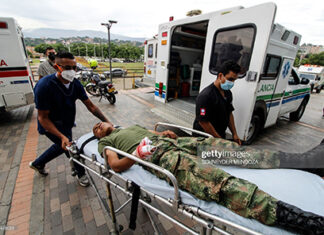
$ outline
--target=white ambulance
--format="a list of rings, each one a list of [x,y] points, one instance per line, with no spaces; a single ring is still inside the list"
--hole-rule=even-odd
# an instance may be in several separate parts
[[[154,38],[149,39],[144,42],[144,78],[149,78],[155,80],[156,75],[157,55],[158,44],[158,40],[156,37],[152,37]]]
[[[314,88],[316,91],[316,93],[320,93],[321,89],[324,89],[324,67],[322,66],[312,65],[307,64],[300,66],[298,69],[299,74],[301,78],[306,78],[310,80],[311,92],[312,92]]]
[[[17,23],[13,18],[6,18],[0,17],[0,111],[7,111],[22,106],[30,104],[34,102],[33,85],[33,80],[31,68],[30,69],[28,58],[23,36],[21,29]]]
[[[183,99],[189,102],[195,102],[196,95],[215,80],[221,65],[224,61],[232,60],[238,63],[242,68],[242,73],[232,89],[233,95],[234,115],[238,136],[247,143],[251,143],[262,128],[275,124],[279,116],[289,113],[291,120],[298,121],[302,116],[310,96],[310,89],[307,78],[301,81],[296,72],[292,67],[301,39],[300,35],[274,22],[277,6],[273,3],[266,3],[249,8],[235,7],[169,22],[159,25],[158,44],[157,71],[155,91],[155,100],[165,103],[178,99]]]

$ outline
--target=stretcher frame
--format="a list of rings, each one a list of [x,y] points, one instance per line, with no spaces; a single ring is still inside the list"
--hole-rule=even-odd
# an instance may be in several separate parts
[[[105,164],[102,164],[96,161],[96,155],[88,156],[82,153],[79,153],[75,142],[73,142],[71,146],[67,147],[70,157],[70,163],[73,170],[75,162],[83,166],[86,170],[91,185],[94,189],[108,215],[110,216],[113,226],[110,231],[110,234],[119,234],[123,228],[122,226],[117,223],[116,214],[122,210],[125,206],[131,202],[132,198],[132,181],[123,177],[119,174],[113,171],[109,166],[107,162],[107,157],[105,153],[107,149],[115,152],[119,155],[133,160],[139,164],[157,171],[168,177],[174,188],[174,197],[167,199],[145,189],[140,187],[141,195],[139,201],[148,215],[156,234],[160,234],[156,225],[152,218],[150,211],[152,211],[160,215],[172,223],[180,227],[191,234],[211,235],[213,230],[214,231],[227,235],[232,234],[224,229],[229,228],[234,229],[234,231],[241,232],[245,234],[258,235],[259,233],[230,221],[204,211],[197,207],[181,203],[178,184],[176,177],[169,171],[161,167],[150,162],[145,161],[135,156],[109,146],[106,146],[103,151],[105,160]],[[192,220],[200,226],[200,231],[196,231],[195,228],[190,228],[179,220],[172,217],[161,210],[151,205],[152,199],[168,207],[172,208],[174,212],[178,215],[180,214]],[[111,191],[111,186],[126,194],[130,198],[125,202],[119,208],[115,210]],[[89,172],[91,172],[105,182],[109,209],[104,202]],[[210,134],[195,130],[185,127],[167,123],[159,122],[155,124],[154,130],[156,130],[158,126],[177,128],[183,131],[194,133],[207,137],[212,137]],[[123,181],[123,185],[113,181],[112,175]],[[89,163],[91,164],[85,164],[85,162]]]

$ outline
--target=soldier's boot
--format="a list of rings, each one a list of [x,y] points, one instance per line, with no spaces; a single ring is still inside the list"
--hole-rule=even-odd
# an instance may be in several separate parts
[[[324,138],[321,143],[319,145],[312,149],[306,152],[302,153],[291,153],[279,152],[277,153],[280,160],[280,168],[284,168],[305,169],[310,169],[311,171],[311,168],[316,169],[323,174],[324,172]]]
[[[292,230],[300,232],[303,234],[308,234],[315,235],[324,234],[324,217],[314,214],[310,212],[306,212],[296,207],[278,200],[277,205],[276,215],[277,219],[277,224],[278,224],[284,227],[294,229]]]

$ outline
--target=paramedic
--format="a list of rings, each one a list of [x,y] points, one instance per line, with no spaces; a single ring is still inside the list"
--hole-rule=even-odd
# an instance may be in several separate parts
[[[232,104],[232,94],[230,90],[234,85],[234,81],[238,78],[238,74],[241,69],[239,65],[232,61],[227,61],[222,64],[216,80],[208,86],[201,91],[196,100],[196,117],[194,121],[193,128],[194,129],[205,132],[210,134],[216,138],[225,138],[225,132],[228,126],[231,131],[233,136],[233,140],[237,143],[241,145],[241,141],[238,136],[236,130],[234,121],[233,112],[234,108]]]
[[[153,163],[171,172],[176,178],[180,188],[189,192],[198,198],[207,201],[214,201],[226,207],[236,213],[244,217],[256,219],[264,224],[271,225],[281,225],[287,228],[302,229],[303,234],[309,234],[311,230],[316,234],[324,233],[324,217],[316,215],[312,213],[306,212],[294,206],[278,200],[260,189],[254,184],[229,174],[217,166],[203,163],[203,154],[198,153],[200,148],[204,146],[211,147],[220,151],[247,152],[251,157],[259,160],[260,166],[269,167],[289,168],[288,163],[292,165],[300,160],[301,165],[324,167],[324,162],[322,156],[324,149],[324,138],[321,144],[309,151],[299,154],[293,154],[268,150],[259,151],[250,147],[241,146],[236,143],[221,138],[183,137],[177,137],[172,131],[160,132],[151,131],[137,125],[131,126],[124,129],[117,129],[108,123],[99,123],[94,126],[93,131],[94,135],[100,139],[98,145],[98,151],[101,155],[105,151],[108,164],[114,171],[119,172],[125,171],[135,163],[132,159],[125,157],[120,157],[114,152],[108,149],[104,150],[105,146],[110,146],[136,156]],[[142,154],[147,150],[147,146],[151,149],[156,149],[151,158],[147,158]],[[168,180],[164,175],[158,173],[150,168],[145,168],[160,178]]]
[[[44,54],[49,58],[41,64],[40,65],[38,69],[39,79],[48,75],[56,73],[56,71],[54,67],[56,51],[55,50],[53,47],[47,47]]]
[[[45,134],[54,144],[49,148],[34,161],[29,164],[31,168],[35,170],[40,174],[44,176],[48,174],[44,169],[46,164],[53,159],[64,153],[69,157],[66,147],[71,144],[72,136],[72,128],[75,120],[76,110],[76,99],[80,99],[91,113],[102,121],[109,122],[97,106],[93,104],[86,94],[85,90],[79,81],[74,79],[76,67],[76,62],[74,56],[68,52],[57,53],[54,66],[58,73],[46,76],[39,81],[35,87],[34,91],[35,95],[35,102],[38,113],[38,130],[40,134]],[[73,164],[77,173],[77,177],[78,181],[81,186],[88,186],[89,182],[83,167],[78,164]]]

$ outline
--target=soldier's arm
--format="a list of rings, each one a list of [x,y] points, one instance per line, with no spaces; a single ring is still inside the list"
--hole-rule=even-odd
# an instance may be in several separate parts
[[[209,121],[199,121],[200,126],[204,129],[205,132],[210,134],[214,137],[217,138],[221,138],[221,137],[217,132],[213,126]]]
[[[107,149],[105,153],[106,153],[107,159],[107,161],[110,167],[116,172],[122,172],[130,168],[130,167],[136,162],[126,157],[119,159],[117,154],[116,153],[112,151]]]
[[[157,135],[165,136],[169,138],[175,139],[179,137],[173,132],[174,131],[168,130],[162,132],[159,132],[151,130],[148,130],[151,132]]]

